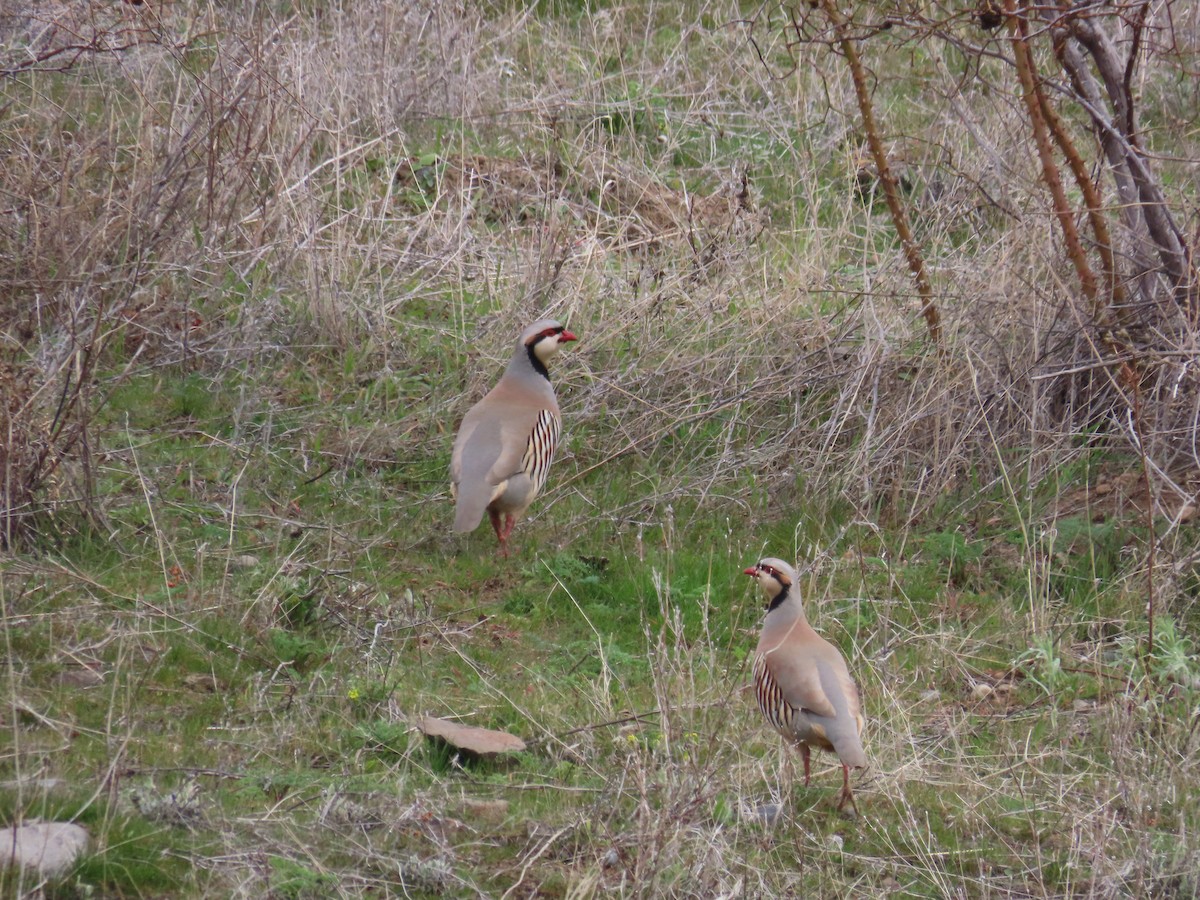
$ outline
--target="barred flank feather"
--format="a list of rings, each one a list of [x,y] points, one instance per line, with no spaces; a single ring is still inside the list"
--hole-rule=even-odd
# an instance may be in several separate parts
[[[539,494],[544,486],[560,433],[561,426],[557,417],[549,410],[542,410],[530,435],[528,443],[522,462],[521,468],[529,477],[533,483],[535,492]]]
[[[780,732],[787,733],[790,729],[795,710],[791,704],[787,702],[781,690],[767,668],[765,656],[759,654],[754,661],[753,672],[754,691],[759,708],[770,724]]]

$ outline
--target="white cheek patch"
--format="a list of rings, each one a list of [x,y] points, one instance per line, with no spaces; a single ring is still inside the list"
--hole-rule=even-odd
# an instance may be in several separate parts
[[[534,352],[538,359],[544,363],[550,358],[557,353],[559,346],[559,336],[549,336],[538,342],[534,347]]]

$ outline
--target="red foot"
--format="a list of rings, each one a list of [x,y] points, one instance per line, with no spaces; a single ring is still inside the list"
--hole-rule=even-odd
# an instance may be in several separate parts
[[[489,517],[499,543],[499,555],[504,558],[509,557],[508,539],[515,525],[515,517],[508,513],[502,518],[500,512],[489,509]]]

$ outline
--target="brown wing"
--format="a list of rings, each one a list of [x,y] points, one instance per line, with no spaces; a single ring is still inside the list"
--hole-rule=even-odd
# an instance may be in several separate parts
[[[794,708],[808,711],[817,715],[834,718],[837,712],[822,683],[815,659],[810,655],[799,653],[791,641],[785,641],[772,647],[760,649],[761,665],[769,674],[781,698]]]

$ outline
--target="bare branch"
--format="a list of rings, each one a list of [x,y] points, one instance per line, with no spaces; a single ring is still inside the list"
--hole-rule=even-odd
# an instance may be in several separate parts
[[[939,347],[941,342],[941,317],[926,270],[920,246],[913,233],[905,207],[900,197],[897,181],[892,169],[876,122],[865,70],[861,62],[854,39],[847,33],[847,23],[834,0],[821,0],[821,7],[828,18],[850,69],[864,129],[890,214],[899,236],[908,265],[922,303],[921,311],[931,343]]]

